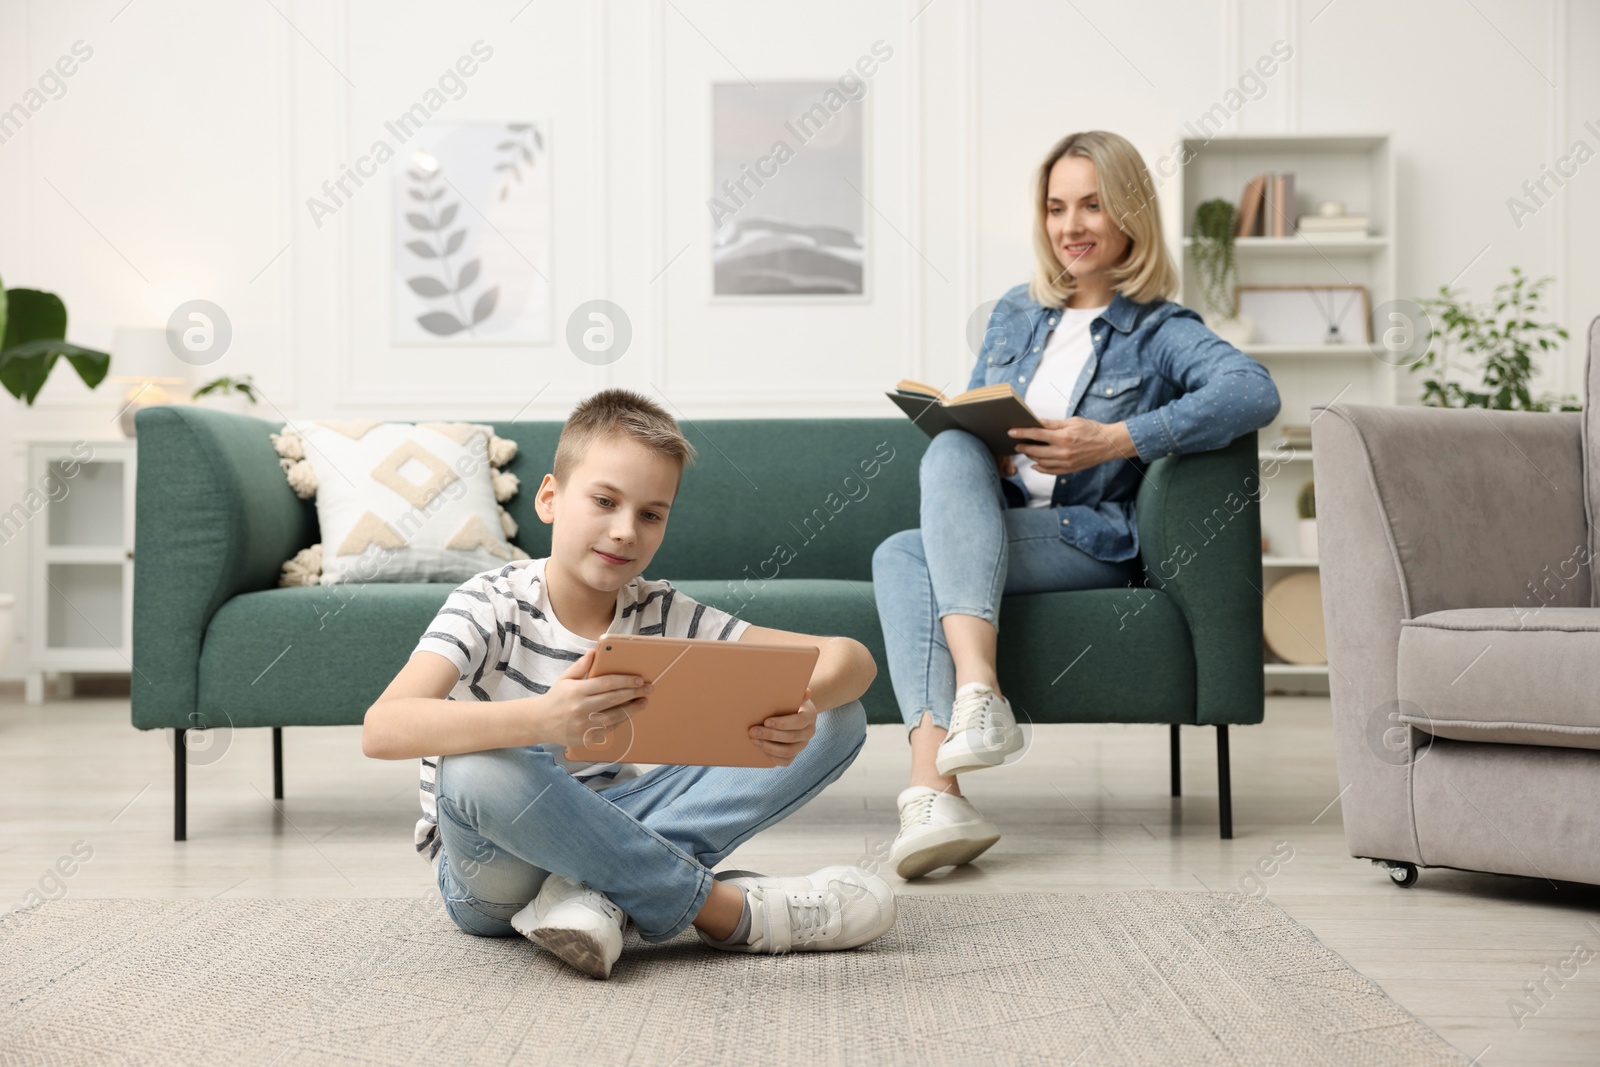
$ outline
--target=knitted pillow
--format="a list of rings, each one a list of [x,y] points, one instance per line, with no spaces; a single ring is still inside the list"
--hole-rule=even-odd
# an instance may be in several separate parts
[[[375,581],[456,583],[527,554],[508,540],[518,532],[515,522],[500,504],[518,492],[518,477],[501,470],[516,454],[516,443],[495,436],[490,426],[465,423],[386,423],[375,421],[323,421],[288,425],[271,439],[293,490],[301,499],[315,499],[322,540],[283,564],[279,586]]]

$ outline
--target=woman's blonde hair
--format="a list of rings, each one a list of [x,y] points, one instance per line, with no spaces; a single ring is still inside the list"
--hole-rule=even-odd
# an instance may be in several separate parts
[[[1157,190],[1139,153],[1126,139],[1112,132],[1095,130],[1070,134],[1057,142],[1040,165],[1036,180],[1033,243],[1036,255],[1035,274],[1029,285],[1029,295],[1042,306],[1063,307],[1074,289],[1073,276],[1061,265],[1046,230],[1048,186],[1051,169],[1063,156],[1074,155],[1089,159],[1094,165],[1101,209],[1131,241],[1124,258],[1108,271],[1114,289],[1136,304],[1168,299],[1179,290],[1179,275],[1162,238]]]

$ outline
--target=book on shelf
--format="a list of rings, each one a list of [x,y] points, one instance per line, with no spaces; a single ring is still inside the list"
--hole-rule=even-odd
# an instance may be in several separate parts
[[[1236,237],[1292,237],[1290,221],[1293,217],[1295,198],[1294,173],[1274,174],[1269,173],[1256,176],[1247,183],[1241,197],[1237,214]]]
[[[1348,230],[1354,230],[1365,233],[1369,223],[1369,216],[1365,214],[1347,214],[1337,215],[1305,214],[1298,217],[1297,226],[1301,229],[1333,232]]]
[[[1261,227],[1263,192],[1270,175],[1263,174],[1255,177],[1246,184],[1240,203],[1235,237],[1260,236]]]
[[[1014,454],[1016,445],[1026,439],[1010,437],[1007,431],[1019,427],[1042,427],[1042,423],[1008,382],[981,387],[947,397],[938,389],[925,383],[903,379],[886,395],[930,437],[950,428],[964,429],[980,437],[995,455]]]
[[[1268,215],[1271,225],[1270,237],[1285,237],[1292,236],[1290,232],[1290,221],[1293,217],[1295,200],[1295,175],[1291,172],[1282,174],[1274,175],[1271,193],[1271,210]]]

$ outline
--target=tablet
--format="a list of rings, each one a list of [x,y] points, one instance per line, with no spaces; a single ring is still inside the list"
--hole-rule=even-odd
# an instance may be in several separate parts
[[[606,741],[598,745],[566,746],[567,759],[599,762],[622,761],[703,766],[774,767],[780,763],[752,742],[748,730],[773,715],[795,712],[803,701],[820,649],[813,647],[637,635],[601,635],[589,677],[615,673],[640,675],[654,685],[644,709],[607,733]]]

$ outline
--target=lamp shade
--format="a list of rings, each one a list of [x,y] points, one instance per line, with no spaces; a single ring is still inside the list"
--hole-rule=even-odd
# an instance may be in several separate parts
[[[109,378],[114,381],[127,382],[152,382],[170,384],[184,384],[188,379],[188,365],[174,354],[168,344],[166,330],[158,327],[118,327],[115,331],[110,355]]]

